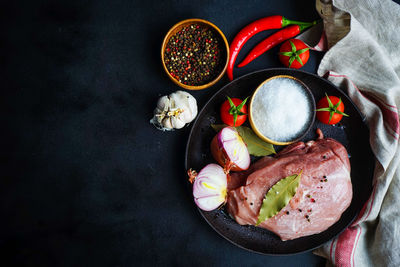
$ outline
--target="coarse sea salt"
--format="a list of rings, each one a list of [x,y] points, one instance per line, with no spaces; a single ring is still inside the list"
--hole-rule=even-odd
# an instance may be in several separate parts
[[[263,83],[256,92],[252,100],[250,113],[254,125],[260,133],[272,141],[283,142],[290,142],[300,137],[307,129],[313,118],[313,112],[312,97],[307,93],[307,89],[299,82],[291,78],[283,77],[277,77]]]

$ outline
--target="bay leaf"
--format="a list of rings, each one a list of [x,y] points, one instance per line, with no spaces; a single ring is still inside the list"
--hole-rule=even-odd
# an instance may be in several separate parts
[[[295,174],[284,178],[280,180],[274,185],[268,191],[265,196],[258,216],[257,225],[274,216],[277,214],[286,206],[296,193],[300,180],[302,171],[298,174]]]
[[[239,134],[243,139],[243,140],[246,144],[249,152],[249,154],[256,156],[265,156],[269,155],[274,154],[276,153],[273,145],[263,140],[255,134],[255,133],[251,128],[243,126],[236,127],[236,128]]]
[[[234,127],[242,138],[245,143],[246,143],[249,154],[253,155],[254,156],[265,156],[269,155],[274,154],[276,153],[273,145],[267,142],[266,142],[257,136],[251,128],[244,126],[237,126],[239,127]],[[211,124],[211,126],[214,130],[218,132],[224,128],[228,126],[224,124]]]

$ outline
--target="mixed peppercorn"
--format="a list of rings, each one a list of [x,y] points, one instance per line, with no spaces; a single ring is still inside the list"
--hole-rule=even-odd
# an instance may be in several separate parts
[[[205,84],[213,80],[222,70],[221,58],[222,54],[221,47],[223,43],[221,39],[213,29],[204,26],[200,24],[192,24],[184,27],[174,35],[170,39],[166,46],[164,57],[165,59],[165,63],[169,73],[177,80],[185,85],[196,86]]]

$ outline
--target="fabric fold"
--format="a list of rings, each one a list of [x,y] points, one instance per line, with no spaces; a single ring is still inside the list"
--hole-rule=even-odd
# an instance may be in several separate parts
[[[328,259],[330,264],[338,266],[400,266],[400,167],[400,148],[399,144],[400,130],[399,118],[400,96],[400,33],[398,29],[400,22],[400,5],[388,0],[338,0],[333,2],[334,7],[350,14],[350,32],[327,51],[322,60],[318,69],[318,75],[326,78],[347,93],[365,117],[370,133],[370,145],[377,160],[372,194],[357,218],[350,227],[337,237],[316,250],[315,253]]]

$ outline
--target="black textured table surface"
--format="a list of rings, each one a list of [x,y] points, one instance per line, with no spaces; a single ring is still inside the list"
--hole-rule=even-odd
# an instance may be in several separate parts
[[[2,124],[0,198],[0,265],[51,266],[277,266],[324,266],[325,260],[309,252],[288,256],[269,256],[253,253],[235,246],[216,233],[199,214],[188,191],[184,162],[185,148],[190,126],[175,132],[160,132],[149,123],[158,98],[180,89],[168,79],[160,62],[160,50],[163,37],[171,26],[181,20],[194,17],[209,20],[218,26],[230,41],[241,28],[258,18],[279,14],[291,19],[307,21],[319,19],[314,0],[302,1],[289,0],[271,1],[149,1],[32,1],[3,3],[0,12],[1,38],[0,42],[1,120]],[[251,64],[234,73],[236,77],[256,70],[281,66],[277,56],[278,46],[257,59]],[[192,92],[201,108],[214,93],[229,81],[226,76],[210,89]],[[323,54],[314,50],[303,70],[314,73]],[[245,52],[273,31],[256,35],[245,47]]]

